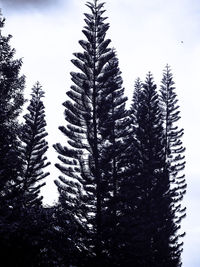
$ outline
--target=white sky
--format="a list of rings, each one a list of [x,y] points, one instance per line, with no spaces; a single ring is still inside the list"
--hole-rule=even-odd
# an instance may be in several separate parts
[[[160,85],[163,69],[167,63],[172,67],[177,90],[182,117],[179,125],[185,128],[184,144],[187,148],[186,155],[187,164],[185,169],[188,187],[185,203],[187,207],[187,217],[183,223],[183,227],[187,234],[184,240],[183,267],[200,267],[200,217],[198,213],[200,200],[199,140],[200,123],[198,123],[200,111],[199,99],[200,95],[200,84],[198,80],[198,76],[200,69],[200,0],[107,0],[105,7],[107,11],[106,13],[110,27],[107,37],[112,39],[112,44],[117,50],[127,96],[131,99],[132,95],[134,82],[137,77],[144,79],[148,71],[152,71],[156,84]],[[52,176],[48,178],[47,185],[43,192],[45,199],[45,203],[52,203],[56,196],[56,189],[53,183],[59,173],[52,167],[56,162],[57,155],[52,148],[52,144],[59,142],[65,143],[57,127],[65,124],[62,103],[66,100],[65,93],[71,85],[69,72],[75,69],[70,61],[73,57],[71,53],[82,51],[77,41],[83,38],[82,29],[84,25],[83,18],[83,12],[88,12],[84,5],[85,0],[0,0],[2,11],[7,20],[4,30],[4,34],[9,33],[13,35],[11,45],[17,50],[16,57],[23,57],[23,66],[22,71],[27,78],[26,94],[28,98],[34,83],[38,80],[42,85],[47,94],[45,100],[49,138],[49,159],[52,163],[51,172]]]

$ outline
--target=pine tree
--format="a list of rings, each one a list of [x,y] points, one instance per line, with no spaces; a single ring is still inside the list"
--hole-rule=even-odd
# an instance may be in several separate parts
[[[5,20],[0,13],[0,226],[0,244],[1,258],[2,262],[13,255],[14,250],[16,247],[12,240],[18,227],[18,222],[21,215],[20,209],[21,207],[20,198],[21,184],[20,175],[22,168],[22,164],[18,147],[20,144],[19,139],[20,125],[17,119],[20,112],[21,112],[24,101],[23,93],[25,82],[25,77],[20,75],[22,63],[22,59],[14,59],[15,53],[15,49],[12,49],[9,43],[12,35],[3,36],[2,32],[5,22]]]
[[[18,138],[20,126],[17,120],[18,116],[21,111],[24,100],[23,93],[25,81],[24,76],[20,76],[20,71],[22,64],[22,60],[14,59],[15,49],[10,48],[9,42],[11,38],[11,35],[7,36],[3,36],[1,31],[4,26],[5,20],[0,14],[0,115],[0,184],[0,209],[4,209],[7,214],[8,210],[8,207],[13,207],[19,204],[16,199],[18,196],[18,192],[20,188],[20,183],[19,174],[21,170],[21,162],[19,156],[18,148],[19,142]]]
[[[164,163],[163,152],[163,132],[161,116],[159,105],[158,97],[151,73],[149,73],[143,86],[143,89],[139,98],[140,102],[138,109],[137,116],[138,127],[136,133],[137,141],[138,139],[141,158],[141,172],[139,184],[140,185],[141,199],[138,204],[139,214],[141,211],[140,223],[141,231],[143,228],[143,255],[141,260],[142,264],[150,266],[161,266],[157,261],[159,256],[155,255],[160,252],[155,249],[156,244],[157,232],[162,230],[159,224],[160,222],[160,212],[162,208],[161,203],[162,202],[161,185],[164,181],[163,170]]]
[[[127,130],[127,134],[125,138],[123,138],[126,148],[125,152],[122,154],[122,158],[120,164],[122,166],[123,170],[121,174],[121,183],[119,191],[120,199],[120,210],[119,229],[118,233],[121,237],[121,244],[120,249],[118,253],[119,262],[127,266],[139,266],[140,262],[138,260],[138,254],[140,255],[143,244],[141,244],[143,233],[138,230],[138,226],[140,225],[139,215],[141,216],[138,206],[141,198],[141,168],[142,170],[141,160],[140,141],[138,140],[137,133],[139,127],[137,114],[138,114],[139,105],[141,104],[142,100],[141,93],[142,95],[142,81],[138,78],[135,83],[134,91],[131,106],[129,112],[129,126]]]
[[[47,135],[45,128],[46,124],[45,117],[45,111],[42,99],[44,96],[44,92],[38,81],[32,89],[31,99],[28,108],[28,113],[24,116],[25,122],[22,126],[20,135],[21,141],[19,148],[22,165],[22,170],[20,173],[20,181],[21,179],[20,190],[18,196],[21,206],[19,217],[15,220],[13,233],[10,236],[11,243],[7,250],[12,256],[8,262],[8,266],[16,265],[17,266],[39,266],[45,260],[49,263],[56,255],[49,255],[48,261],[46,258],[46,254],[53,254],[53,247],[50,239],[57,236],[53,230],[54,220],[53,215],[50,219],[49,213],[42,206],[42,196],[39,196],[41,187],[46,184],[41,182],[50,174],[43,171],[50,163],[45,161],[47,160],[45,154],[48,148],[48,145],[45,139]]]
[[[23,162],[23,173],[22,171],[23,186],[22,190],[24,195],[24,205],[32,207],[36,205],[40,205],[43,197],[39,196],[41,187],[45,185],[45,182],[41,183],[49,174],[49,172],[44,173],[44,168],[46,168],[51,162],[46,162],[47,158],[45,154],[48,148],[48,144],[45,138],[48,135],[45,129],[46,124],[45,117],[45,110],[44,105],[42,99],[44,96],[44,92],[42,88],[38,82],[37,82],[35,86],[33,87],[31,96],[32,98],[28,107],[28,114],[24,115],[25,123],[23,127],[23,132],[21,138],[22,139],[21,154]]]
[[[161,112],[159,106],[159,101],[152,75],[148,73],[145,83],[141,84],[137,82],[133,99],[135,101],[132,106],[133,139],[133,146],[130,146],[132,159],[129,164],[129,168],[126,173],[127,179],[125,182],[124,194],[128,194],[125,203],[124,215],[127,226],[125,234],[124,262],[126,266],[165,266],[161,264],[161,250],[157,245],[162,239],[161,235],[163,227],[163,222],[162,213],[167,201],[165,197],[168,187],[164,174],[164,159],[163,132]]]
[[[94,0],[93,4],[88,1],[86,5],[91,9],[91,14],[85,14],[85,19],[86,25],[83,32],[87,39],[79,42],[85,52],[73,54],[76,58],[71,61],[81,72],[71,72],[73,84],[67,93],[68,99],[64,102],[65,110],[65,119],[67,123],[66,127],[60,127],[61,132],[67,137],[68,145],[63,147],[59,144],[53,145],[59,154],[60,164],[55,165],[63,174],[56,182],[60,195],[60,202],[66,215],[69,220],[73,221],[73,225],[77,225],[77,230],[74,236],[78,233],[77,241],[84,238],[80,236],[80,231],[85,229],[89,234],[86,239],[92,241],[86,245],[91,255],[96,255],[95,264],[101,266],[103,250],[102,238],[105,201],[105,196],[112,190],[115,195],[116,185],[110,189],[108,180],[118,178],[113,174],[115,163],[109,152],[109,161],[106,165],[105,160],[106,151],[111,148],[110,144],[115,138],[114,142],[124,134],[121,133],[113,135],[113,126],[118,128],[116,121],[124,118],[124,106],[125,98],[122,97],[121,80],[119,76],[118,63],[116,59],[114,50],[109,47],[110,40],[105,37],[110,24],[104,22],[106,18],[102,16],[105,11],[103,8],[104,4]],[[118,150],[117,145],[112,148]],[[112,180],[113,185],[117,183]]]
[[[170,233],[165,237],[169,244],[170,248],[170,254],[171,266],[181,266],[181,257],[182,247],[183,243],[180,243],[180,238],[184,236],[184,234],[180,234],[180,224],[182,220],[185,216],[185,208],[182,207],[181,202],[186,191],[186,185],[185,176],[183,172],[185,165],[185,158],[184,153],[185,149],[183,146],[181,139],[183,135],[184,130],[179,128],[178,124],[180,117],[180,113],[177,96],[175,92],[175,88],[173,78],[170,67],[167,65],[163,73],[162,85],[160,90],[161,96],[161,102],[162,112],[164,127],[164,144],[165,150],[164,152],[166,165],[165,170],[171,185],[170,187],[171,195],[171,210],[172,216],[169,222],[171,225],[170,229]]]
[[[121,242],[121,237],[119,233],[119,223],[120,201],[120,189],[122,170],[122,154],[126,152],[126,147],[123,141],[127,134],[127,130],[129,126],[128,113],[125,108],[125,104],[127,99],[124,95],[124,88],[122,88],[122,82],[121,73],[118,66],[118,60],[116,56],[111,60],[110,60],[104,72],[110,73],[110,77],[105,85],[105,89],[102,94],[102,98],[103,102],[101,106],[101,116],[100,120],[102,144],[101,162],[102,188],[102,197],[103,201],[102,205],[103,229],[103,243],[104,251],[108,266],[117,266],[120,258],[119,253]]]

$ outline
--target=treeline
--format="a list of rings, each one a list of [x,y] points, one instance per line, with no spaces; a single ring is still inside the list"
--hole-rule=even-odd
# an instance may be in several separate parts
[[[19,123],[19,115],[25,102],[23,93],[25,85],[25,77],[20,75],[22,61],[14,58],[15,51],[9,44],[11,36],[0,35],[0,250],[2,266],[77,266],[94,267],[98,266],[155,267],[181,267],[182,238],[184,234],[180,229],[181,222],[185,215],[185,208],[180,204],[187,189],[183,171],[185,166],[184,153],[185,149],[182,143],[183,129],[179,128],[180,111],[172,73],[168,64],[164,70],[159,91],[151,73],[146,74],[146,81],[136,80],[133,92],[132,104],[129,109],[125,108],[127,99],[124,95],[123,82],[115,49],[110,47],[111,40],[106,37],[109,26],[104,15],[104,4],[95,0],[86,3],[91,13],[85,13],[85,25],[82,31],[86,39],[78,41],[83,51],[75,54],[72,63],[77,67],[77,72],[72,72],[71,77],[73,84],[66,94],[66,99],[63,104],[66,125],[58,127],[67,140],[65,144],[55,143],[54,147],[58,154],[59,163],[54,165],[60,170],[60,175],[55,181],[59,194],[59,201],[54,207],[43,207],[40,190],[49,174],[44,169],[50,164],[46,156],[48,148],[45,115],[45,108],[43,104],[44,91],[38,81],[33,87],[30,102],[23,123]],[[5,19],[0,18],[0,32],[3,30]]]

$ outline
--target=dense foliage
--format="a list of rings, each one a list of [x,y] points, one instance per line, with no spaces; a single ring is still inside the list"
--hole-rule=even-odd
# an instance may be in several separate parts
[[[24,86],[24,76],[20,76],[22,61],[13,59],[15,52],[9,45],[10,36],[4,37],[0,31],[0,247],[1,259],[5,266],[62,266],[92,267],[96,266],[157,267],[181,267],[182,237],[181,222],[185,215],[185,208],[180,204],[186,191],[186,183],[184,173],[185,162],[184,153],[185,149],[182,143],[183,129],[179,128],[180,112],[171,69],[167,65],[164,71],[160,89],[158,90],[151,73],[148,73],[144,82],[138,78],[135,83],[132,102],[128,110],[126,106],[127,98],[124,94],[123,82],[116,51],[110,46],[111,40],[106,37],[109,26],[104,15],[104,4],[97,0],[85,3],[91,12],[85,13],[84,40],[79,41],[82,51],[75,53],[72,62],[78,71],[71,73],[72,85],[66,94],[66,98],[63,104],[64,108],[65,125],[58,127],[66,140],[64,144],[58,143],[54,144],[54,148],[58,154],[59,163],[55,164],[61,175],[55,180],[59,195],[58,203],[51,207],[43,207],[40,189],[44,186],[49,175],[45,170],[49,163],[46,156],[48,147],[44,104],[42,100],[44,93],[38,82],[33,88],[27,113],[24,117],[25,122],[20,124],[18,118],[24,102],[23,92]],[[5,20],[0,17],[0,30],[2,30]]]
[[[1,33],[0,38],[0,115],[0,184],[0,209],[6,209],[14,204],[17,200],[20,188],[19,174],[21,170],[21,163],[18,150],[19,143],[18,136],[20,130],[20,126],[18,122],[17,118],[22,108],[24,101],[23,93],[25,80],[24,76],[20,76],[20,70],[22,65],[22,61],[14,58],[15,50],[11,48],[9,44],[11,36],[3,36]],[[0,32],[4,26],[5,19],[0,16]]]
[[[41,182],[50,174],[48,173],[44,173],[43,169],[51,163],[46,162],[47,158],[45,154],[48,148],[48,144],[45,138],[47,136],[47,132],[45,130],[46,123],[45,118],[45,114],[44,105],[42,101],[42,97],[44,97],[44,91],[42,91],[42,88],[38,82],[32,89],[32,98],[28,107],[28,114],[24,115],[25,123],[22,129],[21,139],[22,141],[21,152],[21,156],[23,163],[22,179],[23,183],[23,187],[24,205],[32,207],[36,205],[41,205],[42,196],[39,197],[40,192],[40,188],[46,184]]]

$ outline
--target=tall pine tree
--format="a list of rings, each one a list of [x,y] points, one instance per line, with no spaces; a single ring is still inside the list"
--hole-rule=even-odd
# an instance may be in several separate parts
[[[4,209],[8,213],[8,207],[13,207],[18,205],[17,196],[18,198],[18,192],[20,188],[20,183],[19,174],[21,170],[21,162],[18,149],[19,143],[18,136],[20,127],[17,120],[18,116],[21,111],[24,100],[23,93],[25,81],[24,76],[20,76],[20,71],[22,64],[22,60],[14,59],[15,49],[10,48],[9,42],[11,38],[11,35],[7,36],[2,36],[2,29],[4,26],[5,20],[0,14],[0,209]]]
[[[111,203],[111,198],[116,199],[117,189],[116,161],[119,154],[119,139],[123,137],[123,131],[118,131],[125,115],[125,103],[126,99],[123,96],[122,82],[115,53],[113,49],[109,48],[110,39],[105,39],[109,24],[104,22],[106,18],[102,16],[105,11],[103,8],[104,4],[95,0],[86,4],[91,9],[91,14],[85,14],[85,19],[86,25],[83,32],[87,39],[79,41],[84,51],[81,53],[75,53],[72,62],[80,71],[71,73],[73,84],[67,93],[68,99],[64,102],[65,110],[65,119],[68,125],[60,127],[61,132],[67,137],[68,143],[64,148],[60,143],[54,146],[58,153],[61,164],[56,164],[57,168],[63,173],[56,182],[60,195],[60,201],[65,213],[77,226],[77,232],[82,228],[88,231],[87,241],[91,241],[87,246],[91,255],[96,255],[95,264],[101,266],[103,256],[103,225],[105,222],[105,209],[108,203]],[[109,209],[112,215],[116,214],[116,207],[112,205]],[[80,234],[77,238],[81,239]]]
[[[16,248],[16,244],[14,244],[13,239],[18,227],[19,219],[21,215],[21,204],[20,200],[21,184],[20,174],[22,169],[22,162],[20,158],[19,147],[20,143],[19,139],[20,125],[17,119],[20,112],[21,112],[24,101],[23,93],[25,82],[25,77],[20,75],[20,72],[23,60],[14,58],[16,50],[11,48],[10,43],[11,35],[3,36],[2,31],[5,21],[5,20],[0,13],[0,226],[0,243],[1,259],[4,263],[9,257],[14,258]]]
[[[167,200],[165,202],[165,195],[169,185],[165,182],[164,171],[164,156],[163,133],[162,120],[158,96],[152,76],[150,72],[147,76],[145,83],[142,84],[137,82],[133,100],[135,101],[132,106],[132,113],[133,133],[132,159],[130,163],[130,170],[127,171],[127,181],[125,184],[124,194],[130,186],[132,193],[129,189],[126,193],[129,193],[125,202],[125,211],[128,210],[125,214],[126,221],[129,227],[127,227],[124,253],[126,266],[162,266],[162,246],[160,249],[158,245],[162,239],[161,233],[163,228],[162,212],[165,212],[164,207]]]
[[[127,130],[129,127],[128,113],[125,108],[125,104],[127,99],[124,95],[124,88],[122,88],[122,82],[121,73],[118,66],[118,60],[116,56],[108,62],[105,72],[110,73],[109,79],[105,85],[105,89],[102,93],[101,117],[100,120],[102,144],[101,163],[102,189],[102,198],[103,236],[103,247],[108,266],[116,266],[119,262],[119,253],[121,245],[121,236],[119,233],[119,224],[120,202],[120,188],[122,181],[122,172],[123,168],[122,163],[122,156],[126,151],[126,146],[123,140],[127,135]]]
[[[41,205],[42,197],[43,196],[39,196],[41,187],[45,185],[45,182],[41,183],[49,174],[47,171],[45,174],[44,170],[51,162],[47,162],[47,158],[45,154],[48,148],[48,144],[45,138],[47,135],[45,128],[46,124],[45,117],[45,110],[44,105],[42,99],[44,96],[44,92],[42,88],[38,82],[37,82],[35,86],[33,87],[31,96],[32,98],[28,107],[28,114],[24,115],[25,123],[23,127],[23,132],[21,138],[22,139],[21,154],[23,162],[23,166],[22,179],[23,186],[22,190],[24,198],[24,205],[32,207],[36,205]]]
[[[138,120],[139,106],[142,102],[142,98],[141,96],[143,88],[142,81],[138,78],[135,83],[133,97],[129,113],[129,126],[127,130],[127,135],[123,140],[126,146],[126,149],[124,153],[122,153],[122,159],[120,164],[123,170],[121,174],[120,197],[120,209],[119,232],[121,236],[121,244],[120,249],[118,253],[119,262],[128,266],[140,266],[140,261],[139,260],[143,245],[141,241],[144,233],[140,231],[139,227],[141,223],[140,221],[141,215],[142,210],[139,209],[139,201],[141,201],[141,173],[142,165],[141,152],[140,141],[138,137],[139,124]]]
[[[124,220],[128,227],[126,232],[124,241],[125,247],[123,254],[127,266],[180,266],[181,243],[179,243],[179,239],[182,235],[178,232],[180,223],[185,214],[185,210],[181,208],[180,202],[185,192],[185,184],[184,175],[177,174],[184,169],[184,157],[180,154],[184,152],[180,139],[184,130],[179,130],[176,124],[179,118],[178,106],[176,106],[177,100],[174,91],[172,75],[167,67],[164,73],[161,90],[161,98],[157,97],[156,86],[153,82],[152,75],[149,73],[143,86],[137,79],[135,86],[135,90],[133,98],[133,103],[131,107],[131,139],[132,145],[129,146],[129,152],[131,156],[126,158],[129,167],[125,169],[125,178],[122,188],[124,193],[127,197],[124,202]]]
[[[173,215],[169,221],[171,224],[169,236],[165,236],[169,244],[171,253],[170,256],[171,262],[171,266],[181,266],[181,257],[182,247],[183,243],[179,239],[185,234],[181,234],[179,230],[181,221],[185,216],[185,208],[182,207],[181,202],[186,191],[186,185],[185,176],[183,173],[185,165],[185,158],[184,153],[185,149],[183,146],[181,139],[183,136],[184,130],[178,127],[178,123],[180,119],[180,113],[177,96],[175,90],[173,78],[170,67],[167,65],[163,73],[163,77],[160,91],[161,95],[161,102],[162,112],[164,127],[164,135],[165,159],[166,167],[165,171],[171,184],[170,188],[171,196],[171,212]]]

